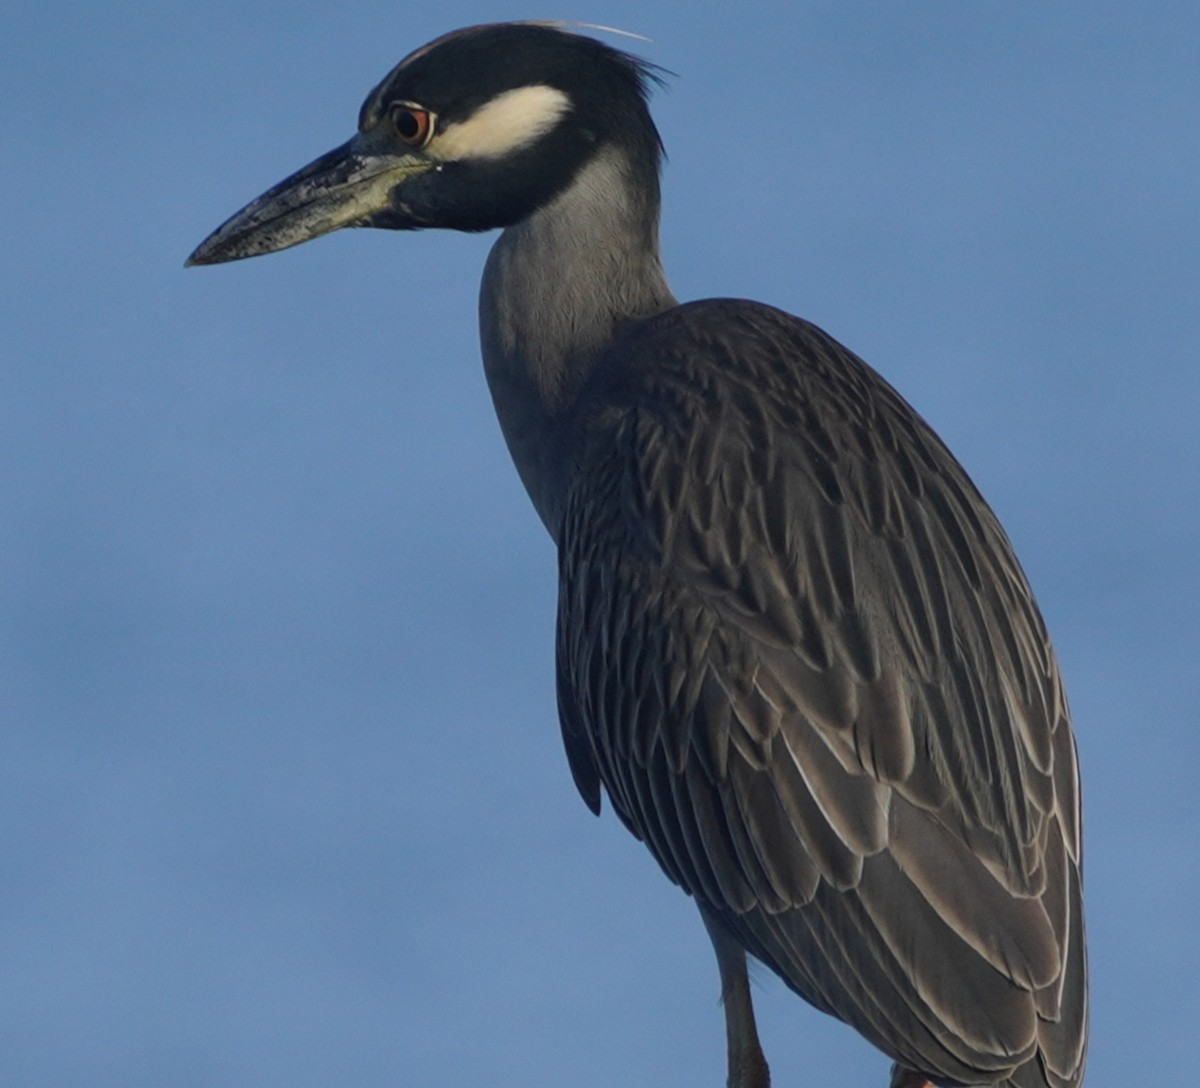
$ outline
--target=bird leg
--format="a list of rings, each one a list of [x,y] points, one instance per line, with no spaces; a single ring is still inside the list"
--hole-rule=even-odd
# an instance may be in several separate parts
[[[744,951],[702,905],[700,910],[716,954],[721,980],[721,998],[726,1020],[728,1067],[727,1088],[770,1088],[769,1069],[760,1045],[754,1015]]]
[[[897,1064],[892,1066],[892,1076],[889,1088],[935,1088],[932,1082],[923,1075],[904,1068]]]

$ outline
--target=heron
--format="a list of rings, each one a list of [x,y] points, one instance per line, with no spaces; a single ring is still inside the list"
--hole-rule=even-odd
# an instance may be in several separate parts
[[[877,372],[817,326],[764,304],[731,298],[678,303],[667,283],[659,248],[661,140],[647,105],[662,70],[565,23],[508,23],[458,29],[408,54],[365,98],[354,137],[253,200],[205,239],[188,260],[201,266],[271,253],[344,227],[501,231],[485,263],[479,305],[481,352],[490,393],[516,469],[557,550],[559,582],[556,645],[557,709],[570,772],[585,803],[598,815],[603,799],[697,906],[715,953],[726,1026],[729,1088],[766,1088],[770,1078],[754,1019],[747,960],[761,961],[807,1003],[846,1022],[892,1059],[891,1088],[952,1085],[1071,1088],[1082,1082],[1088,1036],[1079,767],[1060,669],[1037,604],[1004,530],[966,473],[928,424]]]

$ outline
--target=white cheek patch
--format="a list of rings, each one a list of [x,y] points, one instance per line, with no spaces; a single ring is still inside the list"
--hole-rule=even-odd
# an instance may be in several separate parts
[[[432,140],[426,151],[431,155],[446,161],[501,158],[528,146],[553,127],[571,108],[571,100],[562,90],[538,83],[506,91],[483,105],[464,121],[450,124]]]

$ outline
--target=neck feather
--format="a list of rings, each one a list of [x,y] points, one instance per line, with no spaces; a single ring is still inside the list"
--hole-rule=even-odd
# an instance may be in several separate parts
[[[659,248],[657,178],[636,177],[630,157],[615,148],[600,152],[556,198],[523,221],[505,230],[491,251],[484,274],[480,302],[481,343],[486,375],[504,435],[522,480],[551,535],[555,537],[569,475],[561,450],[561,425],[571,411],[582,386],[621,321],[654,315],[676,304],[662,270]]]

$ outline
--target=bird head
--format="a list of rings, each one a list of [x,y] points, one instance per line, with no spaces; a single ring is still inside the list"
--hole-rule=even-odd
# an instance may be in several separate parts
[[[624,148],[635,171],[647,178],[647,196],[656,200],[660,142],[646,105],[649,82],[659,78],[653,66],[595,40],[550,23],[508,23],[465,28],[439,38],[403,59],[368,96],[361,109],[356,135],[262,194],[219,227],[192,254],[187,264],[214,264],[278,251],[346,226],[406,230],[441,227],[471,232],[508,226],[522,220],[561,193],[599,150],[616,145]]]

